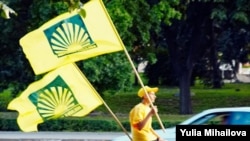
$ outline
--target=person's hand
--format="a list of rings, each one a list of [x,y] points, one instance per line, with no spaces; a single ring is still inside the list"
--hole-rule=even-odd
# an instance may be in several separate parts
[[[158,110],[157,106],[153,106],[155,107],[152,107],[150,112],[152,113],[150,114],[154,114],[158,112]]]

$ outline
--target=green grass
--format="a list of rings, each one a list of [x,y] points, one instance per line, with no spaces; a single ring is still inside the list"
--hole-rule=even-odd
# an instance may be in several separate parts
[[[202,86],[196,86],[191,88],[192,93],[195,93],[192,97],[192,104],[193,114],[200,112],[205,109],[219,107],[224,107],[249,106],[250,98],[250,89],[249,84],[237,83],[232,84],[225,84],[222,89],[209,89]],[[157,94],[157,99],[155,104],[159,110],[159,114],[160,118],[164,121],[181,121],[193,115],[179,115],[179,97],[175,95],[179,92],[178,88],[160,87],[159,91]],[[141,100],[136,95],[138,88],[134,88],[131,92],[120,93],[115,95],[111,94],[106,94],[103,98],[106,104],[112,111],[120,120],[127,120],[130,109]],[[101,117],[112,118],[112,114],[108,111],[104,104],[95,110]]]
[[[222,107],[226,107],[230,106],[234,107],[239,106],[249,106],[250,100],[250,89],[249,84],[237,83],[231,84],[225,84],[222,89],[209,89],[199,85],[191,88],[192,93],[195,93],[192,97],[192,104],[193,114],[197,113],[209,108]],[[139,87],[135,87],[132,91],[128,92],[119,92],[118,94],[106,93],[103,98],[106,104],[101,106],[96,109],[90,114],[83,118],[115,120],[112,115],[113,113],[119,120],[124,121],[128,120],[128,115],[131,108],[136,104],[140,102],[140,98],[136,94]],[[159,115],[162,121],[181,121],[193,115],[179,115],[179,97],[175,95],[179,92],[178,88],[168,87],[159,87],[159,92],[157,93],[157,97],[155,105],[159,108]],[[17,113],[13,112],[9,113],[0,113],[0,117],[13,118],[17,117]],[[107,108],[108,107],[112,112],[110,112]]]

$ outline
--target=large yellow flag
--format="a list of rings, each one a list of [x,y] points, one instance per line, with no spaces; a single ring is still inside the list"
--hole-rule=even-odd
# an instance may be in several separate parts
[[[77,11],[64,13],[46,23],[39,28],[27,34],[20,39],[20,44],[36,75],[37,74],[41,74],[49,71],[65,64],[82,60],[104,54],[123,50],[123,44],[106,10],[102,0],[91,0],[84,4],[83,8],[85,11],[85,16],[79,15]]]
[[[72,116],[75,117],[84,116],[88,114],[92,111],[99,106],[103,104],[103,101],[99,95],[96,91],[88,81],[86,77],[82,74],[74,64],[68,64],[50,72],[44,76],[41,80],[31,83],[25,91],[21,95],[10,102],[7,109],[19,111],[19,114],[17,120],[19,126],[22,131],[26,132],[37,131],[37,126],[38,124],[51,119],[55,119]]]

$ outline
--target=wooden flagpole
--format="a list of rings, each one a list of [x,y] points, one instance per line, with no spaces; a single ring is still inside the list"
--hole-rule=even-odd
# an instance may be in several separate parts
[[[146,95],[149,101],[152,108],[154,107],[154,106],[150,98],[149,97],[147,90],[146,90],[142,81],[140,77],[138,72],[135,67],[130,56],[129,55],[125,47],[124,46],[124,51],[133,69],[142,87],[143,88]],[[163,125],[161,120],[158,114],[159,113],[155,113],[156,116],[161,127],[164,132],[165,132],[165,130],[164,125]]]
[[[105,6],[102,1],[103,0],[100,0],[101,3],[107,17],[113,29],[113,30],[116,34],[116,37],[117,35],[119,41],[122,46],[127,57],[137,77],[139,81],[147,96],[149,98],[147,91],[146,90],[144,87],[144,85],[136,69],[130,56],[123,43],[113,23],[111,17],[110,17],[108,12],[107,11]],[[158,113],[155,113],[156,116],[161,127],[164,132],[165,132],[165,129],[159,116]],[[155,107],[154,106],[151,100],[149,99],[149,100],[151,107]]]
[[[97,95],[104,105],[114,118],[117,122],[118,124],[123,130],[130,139],[132,141],[132,139],[127,131],[123,126],[119,120],[109,107],[103,99],[98,93]],[[83,73],[82,72],[76,64],[74,64],[76,68],[77,68],[80,73],[81,71],[81,75],[83,75]],[[95,90],[94,87],[93,89]]]
[[[127,131],[123,126],[119,120],[108,106],[103,99],[103,103],[111,114],[115,119],[119,125],[123,130],[125,133],[130,139],[132,141],[132,139]]]

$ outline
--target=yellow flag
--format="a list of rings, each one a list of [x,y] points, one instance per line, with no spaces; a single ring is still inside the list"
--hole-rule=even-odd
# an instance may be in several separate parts
[[[19,112],[17,122],[21,130],[25,132],[38,131],[37,126],[38,124],[51,119],[56,119],[66,117],[77,117],[84,116],[88,114],[92,111],[99,106],[103,104],[103,102],[99,95],[93,87],[88,81],[86,77],[82,74],[74,64],[68,64],[50,72],[44,76],[41,80],[31,83],[25,91],[21,95],[10,102],[8,106],[8,110],[15,110]]]
[[[36,75],[44,73],[56,68],[65,64],[82,60],[104,54],[109,53],[115,52],[123,50],[123,44],[106,10],[102,0],[91,0],[84,4],[83,8],[85,11],[85,17],[79,15],[77,11],[64,13],[46,23],[39,28],[27,34],[20,39],[20,44]]]

